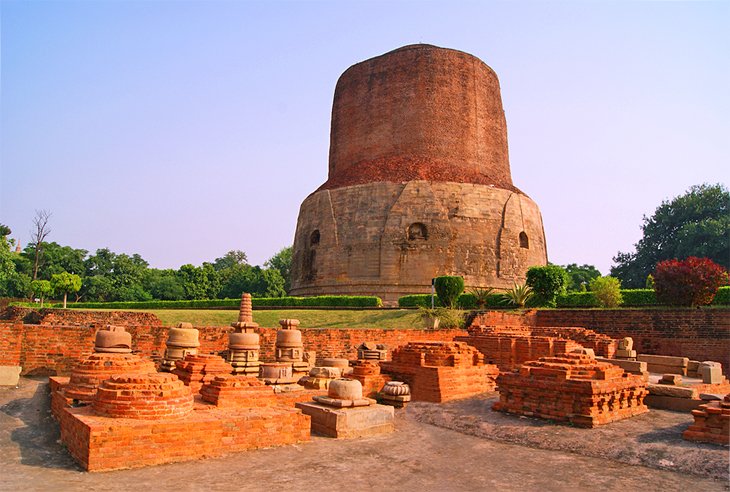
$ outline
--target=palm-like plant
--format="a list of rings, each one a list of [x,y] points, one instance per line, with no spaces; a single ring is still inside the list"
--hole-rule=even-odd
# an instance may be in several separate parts
[[[503,294],[504,298],[503,302],[522,308],[523,308],[534,294],[531,287],[527,285],[519,285],[515,284],[512,289],[508,290]]]
[[[492,288],[486,288],[474,287],[468,291],[474,296],[476,305],[479,309],[483,309],[487,306],[488,299],[494,289]]]

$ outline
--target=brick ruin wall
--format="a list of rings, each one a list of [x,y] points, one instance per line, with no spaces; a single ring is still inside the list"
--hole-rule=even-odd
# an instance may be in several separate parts
[[[609,310],[587,309],[559,309],[526,311],[522,314],[494,311],[477,316],[471,326],[506,326],[533,330],[552,327],[583,327],[616,339],[632,337],[634,341],[634,348],[639,353],[655,355],[681,356],[700,361],[710,360],[721,362],[723,366],[723,372],[727,374],[730,367],[730,310],[724,309],[613,309]]]
[[[32,325],[9,321],[0,321],[0,365],[22,365],[24,375],[67,375],[80,359],[89,356],[93,350],[96,327],[88,325]],[[452,341],[455,337],[468,334],[465,330],[451,329],[428,331],[417,329],[312,329],[302,328],[305,350],[316,350],[318,358],[331,357],[357,359],[356,347],[367,340],[386,344],[391,349],[412,341]],[[124,327],[132,334],[134,352],[155,359],[160,358],[164,353],[168,327],[159,326],[134,325]],[[215,326],[195,326],[200,332],[200,344],[199,353],[213,353],[227,349],[227,334],[231,328]],[[274,350],[277,328],[259,328],[261,348],[260,360],[274,360]]]
[[[682,356],[697,360],[713,360],[721,362],[727,375],[730,363],[730,309],[675,309],[647,310],[634,309],[592,310],[533,310],[518,314],[500,311],[490,311],[475,318],[474,325],[505,326],[513,330],[524,329],[525,333],[536,328],[559,327],[584,327],[614,338],[633,337],[637,352],[646,354]],[[110,322],[110,315],[87,311],[55,310],[55,319],[61,323],[36,325],[24,324],[20,321],[0,321],[0,365],[23,365],[24,374],[67,374],[75,362],[91,354],[96,327],[90,326],[94,322],[102,325]],[[448,330],[426,331],[417,329],[401,330],[357,329],[309,329],[303,328],[304,345],[309,350],[316,350],[318,357],[338,357],[357,358],[354,347],[366,340],[387,344],[391,349],[411,341],[448,341],[468,335],[465,330]],[[133,337],[135,350],[143,355],[157,357],[163,354],[168,331],[155,316],[152,323],[124,324]],[[201,354],[225,350],[229,327],[197,327],[200,331]],[[272,360],[276,328],[265,328],[261,330],[261,360]],[[137,315],[147,313],[126,313],[130,320],[139,322]]]

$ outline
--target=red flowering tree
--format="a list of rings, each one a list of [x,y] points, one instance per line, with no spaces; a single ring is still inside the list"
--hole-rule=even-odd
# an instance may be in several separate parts
[[[726,285],[728,281],[728,274],[723,268],[707,258],[688,257],[685,261],[675,259],[663,261],[658,263],[653,273],[654,285],[657,300],[662,303],[672,305],[697,306],[711,303],[720,286]]]

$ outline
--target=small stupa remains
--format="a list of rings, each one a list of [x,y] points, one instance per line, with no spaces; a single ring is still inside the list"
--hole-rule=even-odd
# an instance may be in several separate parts
[[[131,353],[132,342],[131,335],[124,328],[119,326],[108,325],[96,332],[95,340],[94,353],[77,365],[72,371],[68,385],[62,388],[59,393],[71,403],[76,404],[83,403],[87,404],[92,402],[100,384],[115,375],[122,374],[136,375],[155,372],[155,366],[153,362]]]
[[[241,298],[238,321],[231,324],[234,329],[229,335],[229,342],[226,360],[233,368],[233,373],[247,376],[258,377],[260,370],[259,352],[260,350],[260,338],[256,331],[259,325],[253,321],[251,295],[247,293],[243,293]]]
[[[169,329],[164,357],[159,370],[165,372],[170,372],[175,369],[175,361],[182,360],[189,354],[197,354],[198,347],[200,346],[199,337],[199,331],[193,328],[192,323],[180,322],[177,326]]]
[[[314,396],[312,402],[298,402],[295,407],[311,417],[311,431],[327,436],[337,438],[353,438],[377,435],[392,432],[394,428],[394,411],[393,407],[377,404],[375,400],[363,397],[363,391],[361,383],[354,379],[341,378],[330,382],[327,396]]]
[[[382,390],[378,393],[378,401],[383,404],[390,405],[396,408],[404,408],[411,399],[409,386],[406,383],[398,381],[389,381],[384,386]]]

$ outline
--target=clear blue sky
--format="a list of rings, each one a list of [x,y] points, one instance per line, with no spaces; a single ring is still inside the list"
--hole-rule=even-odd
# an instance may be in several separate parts
[[[513,180],[541,206],[552,263],[592,263],[606,274],[614,255],[639,240],[642,215],[650,215],[660,203],[701,182],[728,182],[730,158],[730,2],[262,2],[43,2],[2,0],[0,221],[12,227],[14,236],[27,243],[35,208],[53,211],[50,240],[88,250],[107,247],[117,252],[139,253],[155,268],[210,261],[232,249],[245,250],[254,265],[292,243],[300,202],[326,179],[332,95],[337,78],[350,65],[407,44],[423,42],[470,52],[485,61],[500,77],[508,128]]]

